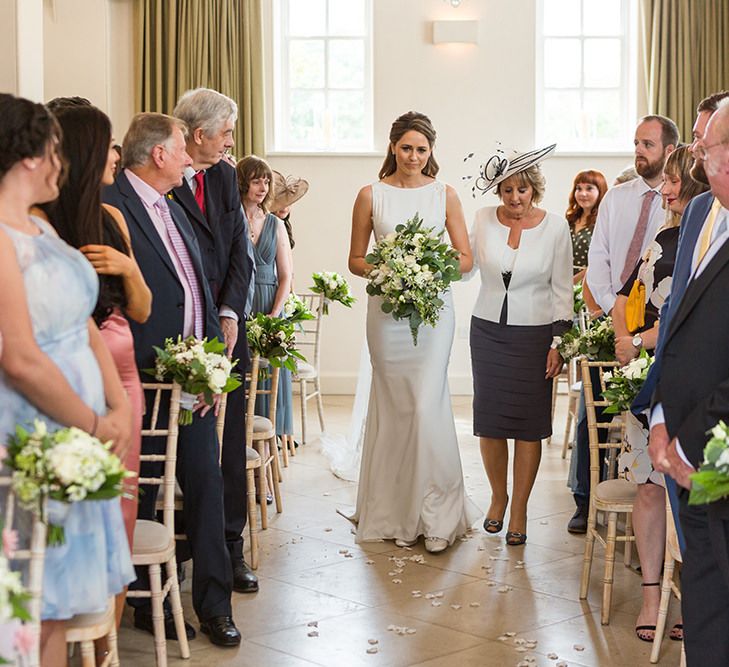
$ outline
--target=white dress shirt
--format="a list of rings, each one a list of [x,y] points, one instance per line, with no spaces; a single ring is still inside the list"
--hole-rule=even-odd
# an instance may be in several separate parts
[[[652,189],[660,195],[660,187],[652,188],[639,176],[631,181],[614,187],[608,190],[600,204],[588,254],[587,283],[597,303],[606,314],[613,309],[617,294],[623,286],[621,278],[628,252],[640,214],[644,195]],[[659,228],[665,220],[665,213],[661,206],[661,199],[658,195],[651,204],[650,216],[639,256],[643,255],[649,243],[654,239]]]
[[[571,321],[573,313],[572,263],[572,247],[568,224],[562,217],[548,212],[536,227],[522,230],[519,248],[515,250],[509,249],[507,242],[510,229],[497,219],[497,207],[485,207],[476,212],[470,235],[470,240],[474,261],[474,269],[464,278],[469,279],[478,269],[481,277],[481,288],[472,314],[476,317],[498,323],[506,290],[501,272],[510,268],[512,273],[508,291],[507,325],[544,325],[559,321]]]
[[[709,219],[708,214],[704,221],[702,229],[697,238],[692,261],[692,276],[690,281],[699,277],[709,263],[729,238],[729,211],[723,207],[718,211],[712,235],[711,243],[702,260],[699,263],[700,240],[703,234],[704,228]],[[654,407],[651,414],[650,427],[665,423],[665,418],[662,404],[658,403]],[[686,456],[677,437],[676,440],[676,447],[678,455],[688,465],[693,467]]]

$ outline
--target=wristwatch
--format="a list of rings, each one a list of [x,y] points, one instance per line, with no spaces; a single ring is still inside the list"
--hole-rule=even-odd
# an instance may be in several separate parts
[[[632,343],[635,348],[640,349],[643,347],[643,340],[641,335],[640,334],[636,334],[632,339]]]

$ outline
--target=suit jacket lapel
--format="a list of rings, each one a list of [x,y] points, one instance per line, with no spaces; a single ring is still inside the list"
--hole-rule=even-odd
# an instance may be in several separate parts
[[[689,314],[703,293],[712,282],[720,271],[729,261],[729,241],[722,246],[697,278],[693,279],[689,278],[689,282],[684,293],[677,310],[671,321],[670,326],[666,340],[666,344]]]
[[[187,182],[183,179],[182,185],[172,190],[174,198],[183,208],[187,214],[206,229],[210,231],[207,219],[202,213]],[[206,188],[208,184],[206,178]]]
[[[167,250],[144,206],[123,172],[117,178],[117,182],[120,192],[126,197],[126,204],[131,214],[133,221],[149,241],[161,258],[166,267],[171,271],[173,275],[177,278],[177,273]]]

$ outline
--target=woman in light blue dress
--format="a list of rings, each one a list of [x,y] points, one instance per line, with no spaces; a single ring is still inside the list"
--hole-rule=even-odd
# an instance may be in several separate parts
[[[0,367],[0,442],[4,442],[18,424],[29,424],[38,417],[52,429],[62,426],[76,426],[105,440],[113,440],[116,453],[123,457],[131,436],[131,410],[123,388],[98,331],[90,317],[97,300],[98,276],[83,255],[60,240],[50,225],[28,213],[32,205],[49,201],[57,197],[60,166],[57,123],[44,106],[6,94],[0,94],[0,223],[0,329],[3,345]],[[118,499],[106,501],[87,501],[68,505],[64,520],[65,544],[47,549],[43,579],[41,661],[44,666],[66,665],[65,621],[76,614],[103,611],[110,596],[119,593],[134,577]]]
[[[267,162],[251,154],[238,162],[237,169],[241,199],[249,224],[255,259],[255,288],[251,313],[263,313],[280,317],[284,303],[291,290],[291,248],[288,235],[282,221],[266,209],[273,197],[271,188],[272,172]],[[278,436],[293,435],[292,390],[292,372],[281,368],[277,401],[276,432]],[[256,414],[268,414],[268,399],[263,395],[256,407]]]

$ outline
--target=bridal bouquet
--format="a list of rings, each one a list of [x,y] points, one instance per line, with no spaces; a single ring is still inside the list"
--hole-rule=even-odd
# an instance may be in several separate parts
[[[199,395],[202,394],[207,405],[213,405],[213,396],[232,391],[242,385],[239,376],[231,372],[237,361],[230,361],[225,354],[225,345],[216,338],[209,341],[205,338],[201,340],[191,336],[183,340],[179,335],[176,342],[171,338],[166,339],[164,348],[154,347],[156,355],[155,368],[144,370],[161,382],[176,381],[182,388],[180,403],[179,425],[190,425],[193,420],[193,408]]]
[[[272,317],[263,313],[259,313],[254,317],[246,322],[246,328],[247,342],[252,353],[257,354],[266,359],[275,367],[284,367],[295,373],[297,359],[305,361],[307,359],[295,348],[295,325],[287,319]]]
[[[133,474],[126,470],[120,460],[111,450],[111,443],[101,443],[98,439],[75,427],[61,429],[49,433],[45,422],[36,418],[31,431],[17,425],[15,435],[9,438],[5,463],[12,471],[12,487],[21,505],[37,513],[48,525],[48,545],[60,545],[65,542],[64,530],[58,519],[63,520],[68,503],[89,500],[104,500],[116,497],[123,493],[123,480]],[[46,508],[46,500],[59,502],[55,504],[48,503]]]
[[[333,301],[338,302],[347,307],[351,307],[355,300],[350,291],[350,287],[346,280],[339,274],[335,272],[313,272],[312,279],[315,285],[310,288],[312,292],[319,293],[324,296],[324,301],[322,311],[324,315],[328,314],[328,304]]]
[[[690,505],[708,504],[729,496],[729,426],[721,419],[716,426],[710,431],[711,437],[704,450],[704,460],[698,471],[691,475],[692,485],[689,500]]]
[[[292,323],[297,323],[302,321],[315,319],[314,315],[309,309],[303,300],[299,298],[294,292],[290,293],[283,306],[283,318]]]
[[[567,362],[581,354],[580,348],[581,338],[581,331],[576,327],[573,328],[564,333],[561,337],[556,337],[557,349],[564,361]]]
[[[382,297],[381,310],[397,320],[408,319],[414,345],[417,345],[418,329],[423,323],[435,327],[444,304],[441,296],[451,283],[461,279],[458,252],[446,243],[430,229],[424,229],[422,220],[417,213],[413,218],[397,226],[395,230],[379,240],[365,260],[374,267],[368,274],[367,291],[369,295]]]
[[[609,414],[615,414],[628,411],[635,398],[642,388],[650,368],[655,358],[647,354],[644,348],[638,357],[632,360],[628,364],[612,373],[605,373],[604,377],[606,384],[606,388],[601,395],[611,404],[603,411]]]

